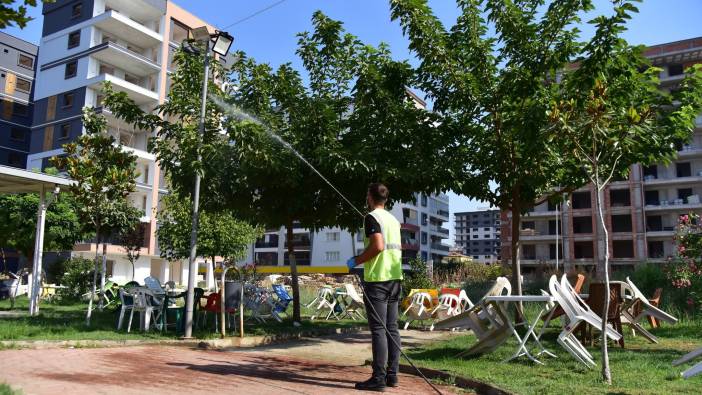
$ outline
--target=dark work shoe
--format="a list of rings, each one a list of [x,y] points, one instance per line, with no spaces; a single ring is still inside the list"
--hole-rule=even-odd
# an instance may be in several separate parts
[[[398,379],[396,375],[388,375],[386,378],[386,386],[389,387],[397,387],[399,386]]]
[[[381,381],[374,378],[372,378],[366,381],[360,382],[355,384],[355,389],[360,390],[368,391],[383,392],[385,391],[386,385],[385,383]]]

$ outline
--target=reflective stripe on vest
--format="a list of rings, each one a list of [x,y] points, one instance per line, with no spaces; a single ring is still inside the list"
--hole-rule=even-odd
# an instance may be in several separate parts
[[[377,282],[402,279],[402,252],[400,226],[399,222],[390,213],[383,209],[377,209],[369,213],[379,224],[384,243],[384,249],[375,257],[364,264],[364,281]],[[364,238],[365,246],[368,247],[369,241],[364,232]]]

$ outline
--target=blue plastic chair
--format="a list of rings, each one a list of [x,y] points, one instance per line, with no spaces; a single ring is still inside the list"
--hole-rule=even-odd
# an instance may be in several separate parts
[[[289,304],[293,299],[288,293],[284,286],[280,285],[273,285],[272,288],[276,295],[278,299],[274,310],[276,313],[280,313],[284,312],[287,308]]]

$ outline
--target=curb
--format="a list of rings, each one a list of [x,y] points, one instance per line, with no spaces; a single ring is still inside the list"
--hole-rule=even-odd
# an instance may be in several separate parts
[[[421,367],[418,367],[422,374],[431,380],[440,380],[451,383],[458,388],[475,391],[476,394],[483,395],[513,395],[511,393],[486,383],[453,374],[445,371]],[[413,375],[420,377],[416,370],[411,365],[405,364],[400,364],[399,369],[400,373]],[[366,365],[372,365],[372,360],[366,360]]]
[[[102,348],[123,347],[144,346],[149,345],[195,347],[203,349],[244,348],[252,348],[272,344],[298,340],[303,338],[316,337],[338,334],[360,333],[365,327],[361,326],[353,326],[346,328],[332,328],[321,330],[305,330],[298,332],[272,335],[240,337],[229,337],[222,339],[195,339],[181,340],[177,339],[157,340],[8,340],[0,341],[0,350],[11,349],[45,349],[68,348]]]

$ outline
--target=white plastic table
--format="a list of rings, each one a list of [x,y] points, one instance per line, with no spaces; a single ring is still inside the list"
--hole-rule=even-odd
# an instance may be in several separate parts
[[[515,353],[509,358],[504,361],[507,362],[524,355],[536,363],[544,364],[535,357],[545,354],[555,358],[557,356],[544,348],[540,341],[540,335],[537,336],[535,332],[536,327],[543,314],[549,309],[547,305],[555,302],[555,298],[549,295],[511,295],[507,296],[502,295],[498,296],[488,296],[484,298],[484,304],[491,304],[496,308],[500,309],[504,317],[509,317],[508,313],[506,309],[509,303],[541,303],[542,307],[532,323],[528,319],[523,313],[524,322],[522,324],[526,325],[527,331],[523,337],[519,335],[511,321],[507,320],[506,323],[519,344]],[[535,356],[530,353],[526,346],[530,336],[541,350]]]

